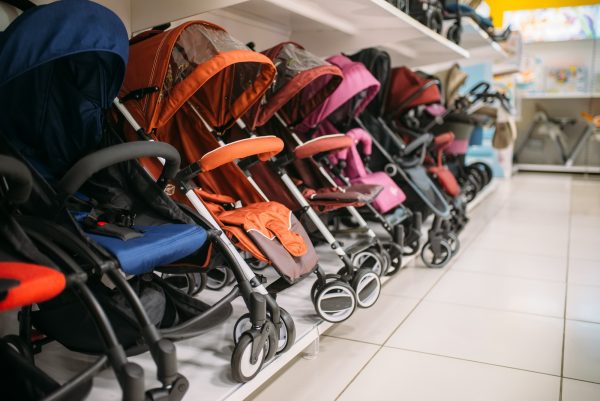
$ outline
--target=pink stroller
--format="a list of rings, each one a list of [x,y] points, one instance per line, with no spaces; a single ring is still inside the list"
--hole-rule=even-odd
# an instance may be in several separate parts
[[[383,186],[384,190],[378,195],[372,203],[364,205],[361,210],[361,215],[381,223],[394,240],[387,243],[394,255],[417,252],[420,230],[411,229],[410,242],[405,240],[405,224],[411,220],[412,213],[401,205],[407,197],[397,184],[384,172],[370,172],[362,161],[370,156],[372,142],[369,133],[361,128],[355,128],[346,133],[354,140],[354,146],[339,151],[320,161],[327,169],[335,174],[338,181],[346,186],[363,184]],[[306,136],[324,136],[340,132],[340,128],[346,128],[363,111],[378,92],[380,84],[361,63],[354,62],[341,55],[332,57],[327,61],[339,67],[344,72],[344,80],[322,105],[305,118],[296,130]],[[336,216],[347,225],[363,225],[360,221],[354,222],[345,216]],[[412,244],[409,249],[403,249],[406,244]]]

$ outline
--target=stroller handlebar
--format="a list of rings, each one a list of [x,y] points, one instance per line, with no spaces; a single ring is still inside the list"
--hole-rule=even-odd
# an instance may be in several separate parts
[[[14,158],[0,155],[0,176],[4,176],[7,181],[9,186],[5,196],[10,202],[17,203],[23,203],[28,199],[32,188],[32,177],[30,172],[26,166],[21,162]]]
[[[282,151],[284,147],[284,143],[281,139],[271,135],[266,136],[253,137],[235,141],[217,148],[205,154],[197,163],[201,171],[209,171],[228,163],[251,156],[257,156],[259,160],[266,161]]]
[[[309,158],[318,154],[323,153],[345,149],[354,145],[354,141],[351,137],[344,134],[333,134],[316,137],[296,147],[293,154],[299,159]]]
[[[177,150],[169,144],[150,141],[146,142],[133,142],[114,145],[85,156],[73,165],[60,181],[58,185],[66,197],[73,195],[92,175],[103,169],[118,163],[145,157],[159,157],[165,159],[165,165],[157,182],[161,186],[166,185],[167,180],[174,177],[179,170],[180,162],[180,156]]]
[[[423,146],[427,146],[433,141],[434,137],[432,134],[427,133],[419,136],[407,145],[403,152],[404,155],[409,155],[413,153],[419,149]]]

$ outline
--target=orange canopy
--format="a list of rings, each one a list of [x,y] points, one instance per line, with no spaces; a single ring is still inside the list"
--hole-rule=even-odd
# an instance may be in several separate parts
[[[205,21],[191,21],[166,31],[147,33],[131,43],[129,54],[129,61],[124,84],[119,95],[122,98],[134,91],[151,88],[143,97],[128,100],[125,105],[143,129],[147,132],[163,127],[184,104],[188,101],[197,109],[208,124],[218,131],[226,130],[257,101],[261,98],[272,82],[277,71],[269,58],[261,54],[250,50],[245,45],[231,37],[223,28]]]

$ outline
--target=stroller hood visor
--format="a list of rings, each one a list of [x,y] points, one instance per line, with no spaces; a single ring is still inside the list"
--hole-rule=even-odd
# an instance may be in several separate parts
[[[49,175],[61,175],[77,160],[95,148],[102,136],[102,110],[108,108],[120,88],[124,76],[128,50],[126,29],[115,14],[103,7],[91,2],[66,0],[31,9],[16,19],[0,37],[0,70],[2,95],[0,99],[0,129],[5,137],[32,162],[40,162],[45,166]]]
[[[289,126],[294,126],[300,122],[326,99],[338,86],[342,79],[342,73],[339,68],[330,64],[324,60],[307,51],[298,44],[291,42],[285,42],[263,52],[268,57],[272,60],[277,69],[277,76],[270,89],[266,92],[264,101],[256,105],[249,114],[249,124],[252,129],[266,124],[275,113],[279,113]]]
[[[363,63],[369,71],[379,82],[381,86],[380,90],[368,106],[367,109],[374,115],[378,117],[383,115],[384,111],[385,103],[389,89],[391,66],[391,60],[389,54],[385,51],[375,48],[366,48],[348,57],[354,61]]]
[[[406,67],[393,68],[391,74],[390,89],[388,94],[385,111],[388,116],[394,117],[412,108],[423,105],[428,105],[434,103],[441,103],[442,99],[438,85],[430,79],[422,76]]]
[[[354,62],[348,58],[342,55],[335,55],[326,60],[339,67],[342,71],[344,78],[342,82],[333,93],[324,103],[307,117],[302,124],[303,129],[310,129],[315,127],[335,112],[337,118],[352,118],[360,114],[377,94],[381,85],[370,73],[362,63]]]
[[[132,44],[130,48],[130,61],[126,74],[125,83],[120,95],[124,96],[135,90],[156,87],[156,91],[137,100],[131,99],[125,104],[138,122],[147,132],[164,126],[183,105],[189,101],[210,126],[219,130],[226,129],[245,113],[254,103],[260,99],[273,80],[275,73],[275,68],[269,59],[263,55],[252,51],[243,44],[232,37],[220,27],[204,21],[191,21],[170,30],[151,35]]]

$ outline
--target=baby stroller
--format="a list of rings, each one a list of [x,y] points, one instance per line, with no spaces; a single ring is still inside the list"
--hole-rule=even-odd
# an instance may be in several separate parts
[[[295,329],[291,316],[275,302],[274,294],[317,270],[317,256],[308,236],[289,209],[275,202],[267,202],[234,162],[240,160],[266,161],[283,149],[281,140],[272,136],[237,141],[224,145],[224,134],[263,94],[273,80],[275,68],[269,59],[248,49],[220,27],[204,21],[191,21],[167,31],[152,31],[133,39],[130,48],[130,62],[119,100],[114,101],[120,113],[117,118],[124,136],[131,141],[142,139],[168,142],[181,151],[186,165],[176,176],[170,192],[174,198],[191,205],[197,215],[214,229],[215,244],[227,255],[227,264],[234,274],[237,284],[232,293],[240,293],[251,312],[238,319],[234,329],[235,350],[233,358],[242,358],[246,361],[233,374],[240,381],[248,381],[258,372],[263,361],[287,350],[294,343]],[[247,261],[237,248],[250,255],[252,260],[272,265],[281,277],[266,288],[251,269]],[[144,159],[142,164],[153,175],[160,166],[159,159]],[[270,343],[263,352],[265,341]],[[125,127],[123,117],[130,123]]]
[[[367,48],[349,57],[356,61],[362,62],[382,85],[381,92],[361,115],[355,119],[356,123],[371,134],[374,147],[368,165],[372,171],[384,171],[391,176],[407,195],[405,203],[415,216],[414,227],[419,227],[422,218],[433,213],[435,217],[428,235],[428,240],[421,251],[421,255],[425,264],[430,267],[441,267],[447,264],[452,256],[452,248],[456,246],[457,237],[450,229],[448,221],[451,213],[450,206],[442,194],[428,176],[423,164],[427,148],[433,140],[433,136],[429,134],[421,135],[407,145],[388,125],[384,117],[386,103],[390,96],[390,58],[386,52],[373,48]]]
[[[414,216],[410,210],[403,206],[406,196],[402,190],[385,172],[374,172],[366,170],[362,158],[369,158],[372,150],[372,141],[368,132],[361,128],[352,128],[355,119],[378,93],[372,88],[379,89],[380,84],[361,63],[354,62],[341,55],[329,57],[328,61],[342,70],[344,74],[344,81],[325,103],[306,119],[308,127],[315,125],[313,129],[315,136],[325,135],[343,131],[354,140],[355,145],[350,148],[341,150],[323,161],[344,185],[360,184],[379,185],[384,188],[374,201],[361,208],[361,215],[373,219],[381,224],[394,241],[382,241],[384,247],[394,260],[400,262],[402,255],[407,247],[407,253],[411,254],[417,251],[421,233],[420,228],[413,225]],[[401,263],[394,263],[392,267],[394,272],[398,271]],[[404,232],[408,233],[405,240]]]
[[[408,140],[415,139],[429,131],[433,124],[441,122],[446,110],[441,103],[441,96],[438,84],[438,80],[431,77],[418,74],[405,67],[400,67],[392,69],[391,76],[391,88],[386,106],[387,118],[396,130]],[[463,194],[456,178],[443,162],[442,153],[453,144],[455,138],[453,134],[434,138],[429,147],[431,155],[425,155],[424,161],[426,162],[428,172],[435,180],[450,200],[452,208],[451,226],[450,230],[457,234],[463,228],[467,221],[466,214],[466,204],[463,200]],[[434,122],[422,127],[422,119],[426,116],[430,116]],[[458,248],[458,242],[455,242],[455,248]]]
[[[211,306],[188,296],[153,274],[156,269],[176,273],[198,271],[207,251],[204,245],[211,232],[200,226],[202,222],[172,202],[163,191],[167,181],[177,173],[180,161],[178,152],[170,145],[156,143],[122,143],[105,128],[104,115],[122,83],[128,51],[126,30],[116,15],[95,3],[86,1],[64,1],[34,8],[18,17],[0,37],[0,63],[2,96],[0,113],[1,149],[17,156],[28,165],[34,176],[34,194],[22,207],[23,215],[20,222],[26,230],[37,229],[75,260],[94,280],[93,290],[115,329],[119,341],[129,355],[149,350],[157,365],[157,376],[163,386],[148,395],[156,398],[181,399],[187,388],[187,380],[177,373],[177,358],[172,341],[196,336],[226,319],[231,313],[233,295]],[[72,350],[89,353],[101,353],[104,345],[96,338],[96,329],[86,309],[69,294],[31,314],[35,327]],[[144,156],[164,158],[166,164],[158,182],[154,182],[134,160]],[[243,357],[239,357],[232,362],[239,371]],[[22,116],[26,106],[32,115]]]
[[[267,198],[277,200],[296,212],[314,238],[320,235],[333,249],[344,265],[337,274],[320,275],[311,290],[312,300],[320,315],[328,315],[327,320],[348,318],[354,305],[365,308],[372,306],[378,299],[381,287],[378,275],[383,274],[386,267],[380,256],[378,242],[372,238],[357,241],[347,249],[334,237],[315,210],[327,211],[369,202],[374,195],[363,192],[361,188],[340,189],[329,181],[330,177],[318,166],[313,158],[341,148],[350,147],[353,141],[342,135],[325,137],[303,143],[293,130],[295,126],[324,101],[335,89],[341,81],[341,71],[310,53],[295,43],[285,42],[264,52],[278,68],[278,78],[272,89],[267,92],[264,101],[248,115],[244,124],[246,135],[278,133],[287,144],[285,154],[271,160],[267,166],[256,165],[248,170]],[[328,299],[334,299],[341,305],[348,305],[345,312],[332,314],[335,310],[323,302]]]
[[[512,32],[510,25],[498,33],[495,29],[492,20],[477,13],[476,9],[482,1],[478,0],[471,1],[464,4],[458,0],[453,1],[455,2],[442,1],[443,7],[443,18],[446,20],[455,20],[455,22],[448,30],[446,34],[448,39],[460,45],[462,30],[461,18],[469,18],[479,26],[479,28],[486,32],[491,39],[497,42],[502,42],[508,40]]]
[[[58,248],[38,232],[32,232],[38,242],[51,252],[64,268],[61,272],[52,260],[42,253],[14,216],[14,210],[22,203],[28,200],[33,185],[31,175],[25,165],[10,157],[0,155],[0,176],[4,185],[0,189],[0,295],[0,312],[19,309],[19,335],[6,335],[0,339],[0,382],[4,388],[3,399],[8,400],[68,399],[77,400],[85,398],[90,392],[94,375],[109,362],[123,391],[123,400],[144,400],[144,384],[142,367],[126,360],[125,353],[102,308],[86,284],[87,274],[82,270]],[[45,304],[66,291],[74,293],[83,303],[97,326],[104,345],[103,353],[86,369],[62,385],[50,377],[34,363],[34,351],[42,340],[38,332],[34,337],[31,327],[32,304]]]

